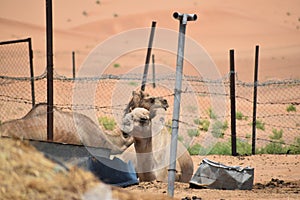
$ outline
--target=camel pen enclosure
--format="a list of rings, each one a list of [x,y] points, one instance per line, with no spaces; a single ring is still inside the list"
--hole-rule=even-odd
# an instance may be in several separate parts
[[[231,130],[230,99],[230,72],[219,80],[207,80],[202,77],[197,77],[189,75],[184,76],[184,84],[182,94],[182,103],[181,107],[179,139],[193,152],[204,153],[206,149],[201,147],[201,138],[209,134],[215,144],[219,142],[230,147]],[[57,74],[54,70],[54,86],[55,90],[54,97],[54,106],[59,109],[67,111],[78,110],[88,112],[92,109],[96,114],[96,120],[107,120],[114,129],[119,123],[132,92],[139,89],[142,77],[142,69],[138,71],[124,75],[104,74],[100,77],[72,78]],[[289,149],[291,153],[299,153],[299,94],[300,80],[295,80],[257,82],[257,112],[256,129],[257,133],[256,144],[258,152],[267,153],[286,153]],[[30,60],[28,47],[26,43],[0,44],[1,58],[1,123],[15,119],[19,119],[29,112],[33,104],[46,103],[46,73],[30,77]],[[254,84],[241,81],[236,77],[235,85],[236,115],[236,124],[237,152],[241,155],[251,155],[253,100],[253,88]],[[174,91],[175,74],[170,74],[168,71],[164,72],[164,66],[156,65],[156,87],[153,88],[151,75],[148,76],[146,91],[154,96],[166,98],[171,106],[165,114],[165,126],[169,128],[171,121],[171,114]],[[72,99],[74,86],[85,96],[88,88],[96,85],[95,104],[88,104],[89,100],[82,98],[79,105]],[[211,95],[226,99],[226,111],[224,116],[218,116],[218,104],[214,108],[210,103]],[[223,85],[226,91],[221,94],[216,93],[210,94],[208,89],[210,85],[216,86]],[[119,66],[125,57],[121,57],[108,67],[108,71],[119,71]],[[134,58],[142,55],[141,50],[126,56]],[[157,51],[163,56],[174,56],[167,53]],[[34,56],[39,63],[40,56]],[[222,153],[231,154],[230,150]]]
[[[179,121],[178,141],[184,144],[192,155],[224,154],[231,155],[231,110],[231,97],[230,93],[231,87],[230,77],[233,73],[235,77],[236,125],[237,153],[241,155],[251,155],[253,100],[253,83],[244,82],[238,79],[237,72],[230,72],[219,79],[211,80],[189,74],[184,74],[181,95],[181,112]],[[143,75],[143,67],[133,69],[128,74],[112,73],[125,66],[128,59],[138,59],[137,64],[144,56],[145,50],[138,50],[117,58],[107,67],[105,73],[98,77],[69,77],[61,75],[54,71],[53,81],[54,85],[54,105],[58,110],[80,112],[90,117],[106,131],[117,129],[132,92],[139,90]],[[256,149],[256,154],[264,153],[275,154],[299,154],[299,98],[300,80],[275,80],[257,83]],[[46,103],[47,79],[46,72],[30,77],[30,56],[27,43],[15,43],[9,44],[5,43],[0,46],[1,62],[1,85],[1,114],[0,119],[2,124],[13,119],[20,119],[28,113],[34,104]],[[167,99],[171,109],[173,105],[175,77],[175,72],[168,69],[163,65],[152,63],[155,67],[155,88],[151,75],[148,76],[145,91],[153,96],[160,97]],[[170,108],[163,115],[165,128],[171,133],[172,115]],[[167,52],[154,49],[155,57],[160,63],[166,56],[175,58],[176,55]],[[212,98],[221,98],[225,100],[226,104],[224,113],[223,107],[211,103]],[[41,63],[45,58],[33,50],[34,63]],[[224,93],[211,93],[210,87],[225,87]],[[95,86],[94,101],[91,104],[89,89]],[[185,68],[192,67],[190,63],[186,61]],[[34,65],[34,68],[43,68],[44,65]],[[20,55],[24,55],[25,59],[20,59]],[[76,95],[82,97],[76,100]]]
[[[300,96],[300,80],[296,79],[264,81],[255,80],[252,84],[238,79],[238,65],[235,70],[231,68],[227,74],[215,78],[207,78],[204,73],[199,73],[197,66],[210,67],[211,63],[208,57],[195,63],[194,57],[198,58],[204,56],[203,52],[189,52],[194,58],[184,60],[185,69],[190,70],[183,70],[182,89],[178,91],[174,90],[176,79],[175,65],[176,55],[173,51],[164,50],[158,45],[153,47],[156,63],[152,63],[153,68],[148,73],[148,77],[145,78],[143,61],[146,48],[136,48],[131,51],[122,52],[103,66],[99,58],[106,59],[101,48],[96,48],[87,56],[86,65],[91,58],[94,71],[87,73],[83,70],[79,70],[76,76],[73,68],[73,77],[60,74],[53,69],[52,80],[53,93],[50,93],[50,97],[53,101],[50,110],[51,114],[59,111],[79,113],[87,117],[100,127],[101,131],[112,133],[119,129],[124,115],[124,111],[131,97],[133,91],[139,91],[141,83],[145,85],[144,90],[154,97],[160,97],[167,100],[169,105],[168,109],[159,113],[157,132],[164,130],[168,131],[171,138],[175,92],[179,92],[181,96],[179,119],[176,120],[178,124],[178,135],[177,140],[185,146],[190,154],[199,156],[216,155],[224,155],[245,156],[257,154],[300,154],[300,116],[299,112]],[[0,42],[0,126],[12,120],[21,119],[28,114],[34,106],[46,103],[49,97],[49,71],[43,63],[51,53],[46,56],[32,50],[31,39],[14,41]],[[74,50],[69,53],[55,53],[55,60],[61,56],[73,56],[73,63],[75,54]],[[42,128],[46,137],[49,128],[46,122]],[[46,70],[36,76],[35,68]],[[106,53],[111,53],[116,46],[110,46]],[[166,56],[175,62],[163,62]],[[169,35],[160,30],[157,32],[165,34],[173,39],[174,34]],[[147,34],[141,36],[143,42],[147,41]],[[57,124],[52,127],[52,135]],[[104,69],[100,73],[97,67]],[[64,125],[64,121],[56,122]],[[127,37],[124,43],[129,43]],[[252,134],[255,129],[255,139]],[[134,35],[141,32],[129,33]],[[82,152],[86,156],[89,152]],[[257,95],[254,100],[253,93]],[[232,118],[234,112],[236,117]],[[253,150],[253,140],[255,145]]]

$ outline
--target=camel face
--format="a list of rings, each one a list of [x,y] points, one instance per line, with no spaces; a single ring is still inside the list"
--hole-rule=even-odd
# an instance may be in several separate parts
[[[148,133],[149,131],[151,121],[150,116],[150,111],[144,108],[135,108],[133,111],[125,115],[125,116],[123,119],[121,128],[123,132],[124,132],[131,136],[139,138],[150,137],[152,136],[143,133]]]
[[[128,113],[132,112],[135,108],[143,108],[149,111],[150,111],[150,117],[151,119],[155,117],[156,115],[156,110],[162,108],[166,111],[169,106],[167,100],[162,98],[163,97],[153,97],[148,94],[143,92],[144,91],[137,92],[133,91],[132,96],[132,98],[129,103],[125,110],[125,115]]]

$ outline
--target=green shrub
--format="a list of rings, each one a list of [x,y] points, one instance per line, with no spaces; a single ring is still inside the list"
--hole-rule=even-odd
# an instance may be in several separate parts
[[[242,112],[238,111],[236,113],[236,119],[239,120],[248,120],[248,117],[243,114]]]
[[[184,139],[183,136],[179,135],[178,136],[177,140],[181,142],[183,142]]]
[[[191,155],[197,155],[201,154],[201,153],[203,150],[203,148],[200,144],[196,143],[196,144],[190,147],[188,147],[188,151],[190,154]]]
[[[300,154],[300,137],[296,137],[293,144],[289,146],[289,148],[292,154]]]
[[[197,129],[188,129],[187,132],[189,136],[189,137],[193,138],[191,137],[196,137],[200,135],[199,130]]]
[[[287,152],[288,148],[289,147],[284,147],[284,140],[282,138],[283,134],[283,130],[281,129],[282,130],[273,129],[272,132],[273,134],[268,137],[273,140],[265,146],[259,149],[259,153],[264,154],[282,154]]]
[[[100,125],[103,126],[105,130],[109,130],[110,131],[114,130],[117,124],[116,123],[114,119],[106,116],[102,116],[104,117],[99,117],[98,120]]]
[[[208,153],[208,154],[213,155],[231,155],[231,144],[228,142],[217,142],[210,150]]]
[[[135,87],[139,85],[137,82],[134,82],[132,81],[128,83],[130,86],[134,86]]]
[[[200,130],[202,130],[206,132],[209,130],[210,122],[209,120],[205,120],[201,121],[200,127],[201,125]]]
[[[116,63],[112,66],[115,68],[119,68],[120,66],[120,64]]]
[[[292,105],[288,105],[288,107],[286,109],[287,112],[296,112],[296,107],[295,106],[291,104]]]
[[[237,138],[237,152],[241,155],[251,155],[252,153],[252,145],[245,140],[240,140],[242,139]]]
[[[206,119],[202,120],[198,119],[194,119],[194,123],[198,125],[199,125],[199,129],[206,132],[208,131],[210,125],[210,121]]]
[[[248,133],[249,134],[246,134],[245,138],[248,139],[250,139],[252,135]]]
[[[256,129],[263,130],[264,132],[265,128],[265,123],[261,122],[263,121],[257,120],[256,121]],[[251,122],[250,124],[252,127],[253,123],[253,122]]]
[[[273,135],[269,136],[270,139],[275,140],[281,140],[283,135],[283,130],[282,129],[278,131],[277,129],[273,129],[272,131]]]
[[[217,138],[223,138],[226,130],[228,129],[228,123],[226,120],[224,123],[218,120],[219,121],[214,122],[212,126],[212,132],[211,132],[214,137]]]
[[[288,148],[287,147],[283,147],[283,145],[284,144],[280,143],[271,142],[269,143],[264,147],[260,148],[258,151],[259,154],[285,154],[288,150]]]
[[[217,117],[217,116],[212,109],[213,108],[209,108],[208,110],[208,114],[211,120],[212,119],[216,119]]]

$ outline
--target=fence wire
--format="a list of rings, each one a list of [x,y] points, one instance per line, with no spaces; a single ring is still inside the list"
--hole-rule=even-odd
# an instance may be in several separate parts
[[[179,123],[179,140],[190,148],[197,146],[210,147],[218,142],[226,144],[231,138],[230,115],[230,83],[229,74],[218,80],[207,80],[200,77],[184,76],[181,94],[181,107]],[[121,75],[105,74],[99,77],[87,77],[69,78],[54,72],[54,104],[56,108],[66,111],[77,111],[94,117],[97,124],[99,118],[106,116],[112,118],[119,124],[125,108],[131,97],[132,91],[139,90],[142,77],[140,73]],[[286,80],[282,81],[258,82],[257,119],[256,147],[263,148],[270,143],[283,146],[293,146],[300,149],[300,115],[299,111],[300,97],[300,80]],[[32,109],[31,82],[34,79],[35,89],[35,104],[45,103],[47,99],[46,72],[38,76],[30,77],[28,62],[28,50],[26,44],[0,45],[0,106],[1,110],[0,117],[0,122],[3,123],[7,121],[24,117]],[[252,136],[253,90],[254,84],[236,80],[236,129],[238,142],[250,149]],[[145,90],[153,96],[165,98],[171,107],[163,114],[165,119],[164,124],[166,129],[170,130],[171,126],[174,96],[175,74],[160,73],[156,74],[156,88],[152,88],[151,80],[149,79]],[[213,99],[221,99],[225,101],[225,106],[211,101]],[[238,153],[242,151],[238,146]],[[218,88],[225,88],[219,91]],[[201,149],[197,151],[201,154]]]

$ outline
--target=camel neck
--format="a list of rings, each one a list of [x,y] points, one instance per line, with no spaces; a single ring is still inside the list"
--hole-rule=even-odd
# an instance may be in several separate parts
[[[152,181],[156,179],[155,174],[151,171],[153,171],[153,167],[154,165],[153,161],[152,142],[152,138],[150,137],[148,138],[135,138],[135,142],[134,145],[136,153],[137,163],[137,171],[140,181]]]

